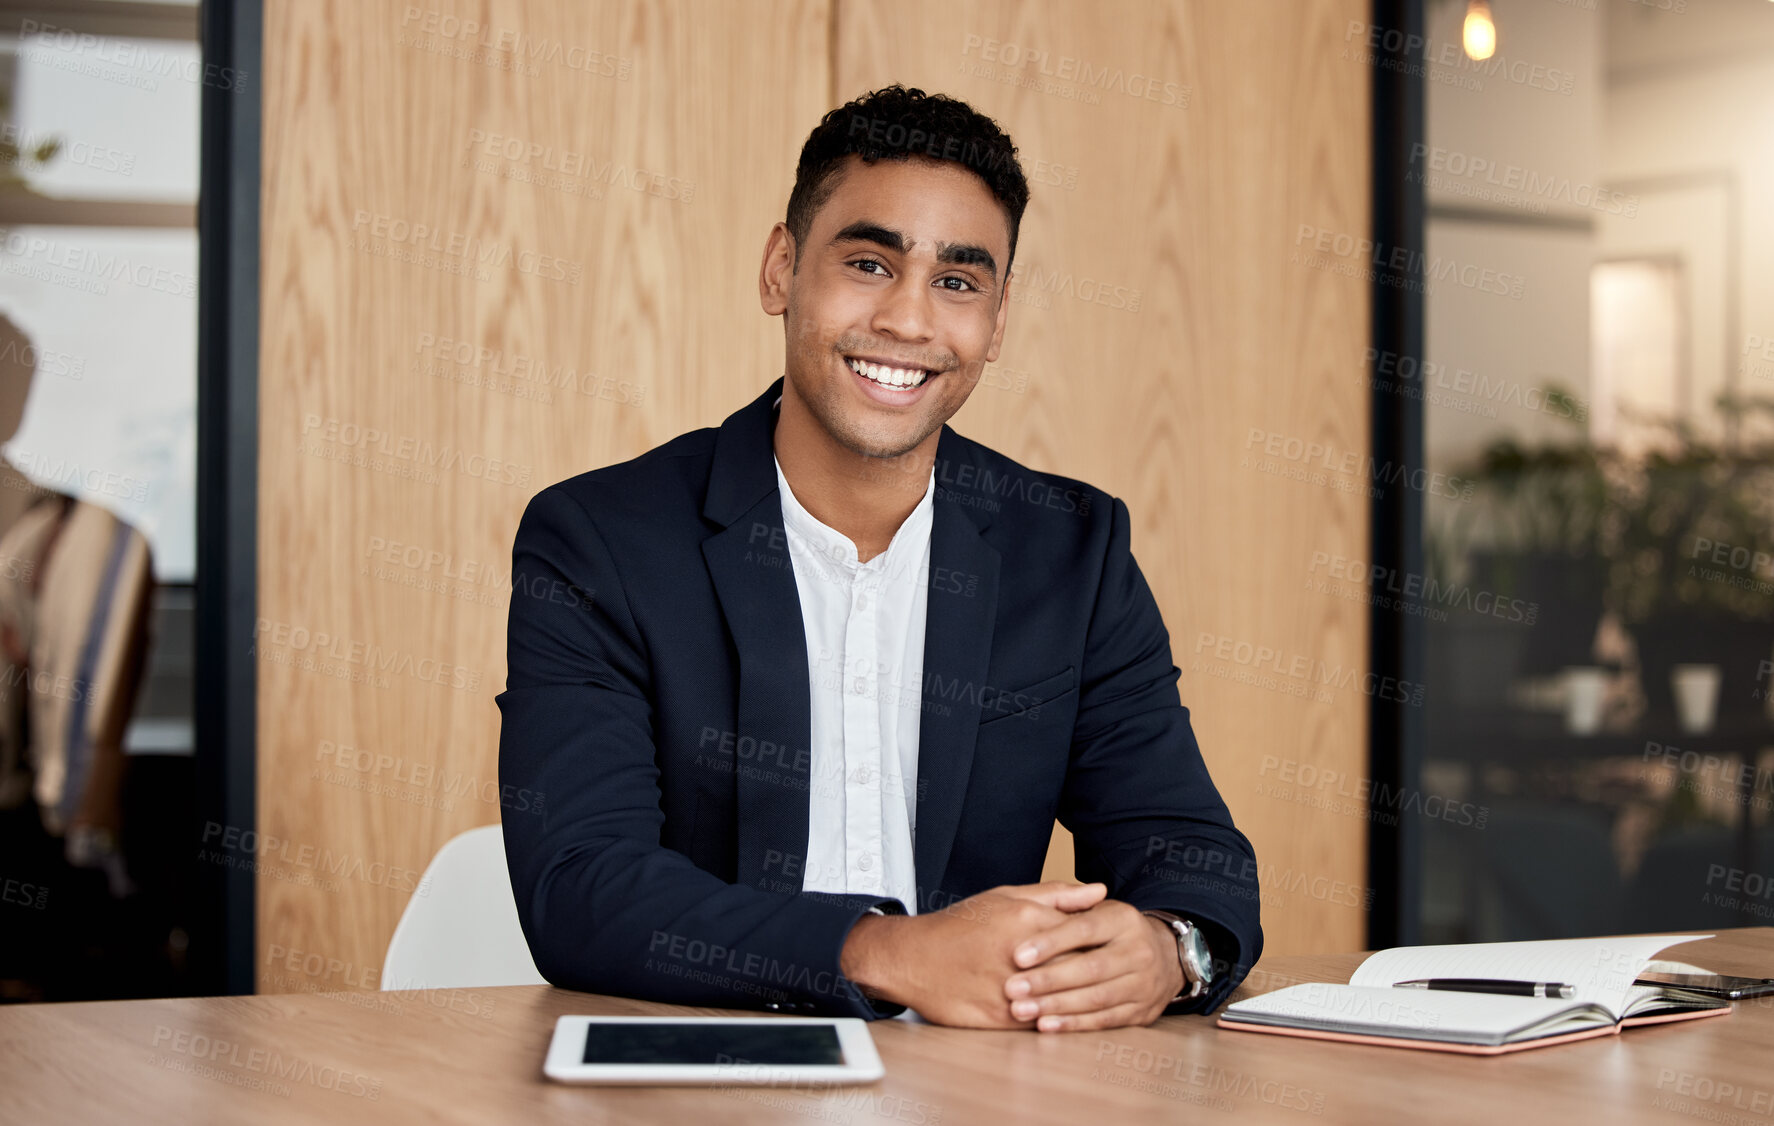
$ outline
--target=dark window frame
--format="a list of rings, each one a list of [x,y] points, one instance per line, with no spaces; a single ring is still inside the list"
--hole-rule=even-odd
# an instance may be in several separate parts
[[[251,659],[257,604],[257,520],[259,276],[262,36],[263,0],[204,0],[201,10],[202,61],[248,76],[244,83],[204,86],[200,151],[197,502],[194,726],[197,786],[192,851],[205,847],[207,828],[217,825],[245,832],[256,828],[256,661]],[[251,994],[255,987],[255,877],[248,867],[198,862],[200,916],[190,952],[201,992],[218,994]]]
[[[1409,261],[1420,261],[1425,248],[1426,194],[1424,184],[1412,182],[1410,154],[1426,135],[1426,84],[1423,61],[1401,51],[1378,53],[1372,71],[1372,241]],[[1375,357],[1369,369],[1372,456],[1377,463],[1406,471],[1387,475],[1395,482],[1409,481],[1425,463],[1423,401],[1390,390],[1379,368],[1387,355],[1422,359],[1425,353],[1424,298],[1409,272],[1378,267],[1371,286],[1370,346]],[[1367,874],[1373,902],[1366,925],[1369,949],[1419,943],[1421,926],[1422,833],[1409,817],[1388,823],[1370,817]],[[1378,692],[1370,694],[1368,772],[1373,792],[1409,793],[1419,785],[1425,724],[1421,709]],[[1395,574],[1423,574],[1423,495],[1405,484],[1379,484],[1371,506],[1370,559]],[[1377,604],[1370,610],[1370,671],[1418,686],[1424,683],[1426,632],[1421,616],[1394,612]],[[1372,0],[1371,21],[1376,28],[1403,31],[1403,43],[1426,41],[1425,0]]]

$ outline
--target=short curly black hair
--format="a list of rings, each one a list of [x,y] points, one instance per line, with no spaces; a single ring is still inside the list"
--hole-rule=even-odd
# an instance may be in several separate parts
[[[1014,260],[1019,226],[1029,198],[1029,189],[1012,140],[991,120],[960,100],[894,84],[871,92],[827,113],[802,147],[785,221],[795,243],[794,269],[798,271],[799,250],[805,244],[813,217],[835,192],[844,157],[854,152],[867,164],[879,159],[907,160],[912,156],[961,164],[981,177],[1009,218],[1010,261],[1005,266],[1006,277]]]

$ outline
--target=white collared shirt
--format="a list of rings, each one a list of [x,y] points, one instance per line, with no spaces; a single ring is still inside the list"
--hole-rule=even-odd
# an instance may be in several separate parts
[[[861,564],[853,541],[813,517],[799,502],[776,463],[786,536],[804,620],[810,679],[811,725],[809,828],[802,890],[879,895],[898,899],[910,914],[917,913],[914,843],[924,647],[935,467],[923,498],[898,529],[885,552]]]

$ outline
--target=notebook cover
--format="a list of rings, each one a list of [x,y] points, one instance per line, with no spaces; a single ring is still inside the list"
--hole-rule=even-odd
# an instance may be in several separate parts
[[[1732,1006],[1728,1002],[1725,1006],[1718,1008],[1683,1011],[1666,1014],[1644,1015],[1624,1018],[1619,1022],[1622,1027],[1634,1027],[1642,1025],[1664,1023],[1727,1015],[1732,1011]]]
[[[1537,1048],[1597,1037],[1619,1034],[1620,1025],[1609,1025],[1569,1033],[1494,1046],[1461,1044],[1439,1041],[1332,1032],[1230,1021],[1223,1016],[1216,1020],[1217,1026],[1234,1031],[1268,1033],[1314,1039],[1339,1041],[1377,1046],[1405,1048],[1490,1056]]]

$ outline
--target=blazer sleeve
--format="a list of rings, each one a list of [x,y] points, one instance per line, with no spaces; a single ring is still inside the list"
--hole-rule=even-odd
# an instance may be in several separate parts
[[[1215,962],[1215,981],[1205,996],[1171,1006],[1166,1012],[1213,1011],[1240,982],[1262,953],[1257,866],[1252,847],[1234,823],[1207,769],[1177,689],[1179,675],[1158,606],[1130,550],[1130,518],[1124,502],[1113,498],[1107,553],[1086,639],[1079,708],[1058,819],[1075,835],[1078,879],[1106,882],[1110,896],[1144,909],[1166,909],[1195,920],[1202,928]]]
[[[662,811],[649,688],[649,659],[616,567],[587,509],[558,485],[531,498],[514,539],[506,690],[495,698],[501,713],[499,770],[502,792],[529,790],[541,798],[528,811],[503,810],[505,848],[518,916],[539,972],[552,983],[572,989],[683,1004],[873,1018],[898,1012],[892,1005],[878,1009],[839,970],[840,951],[852,925],[874,905],[901,914],[897,899],[769,892],[725,882],[661,843]]]

